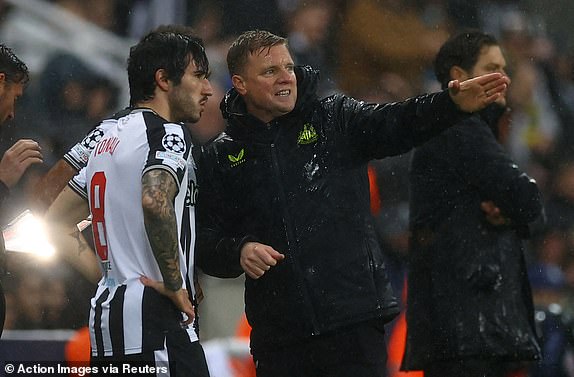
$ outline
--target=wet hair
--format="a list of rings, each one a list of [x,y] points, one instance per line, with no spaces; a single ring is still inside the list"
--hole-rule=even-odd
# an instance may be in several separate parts
[[[14,53],[11,49],[4,45],[0,43],[0,72],[4,73],[7,81],[14,83],[20,83],[24,84],[28,82],[29,78],[29,73],[28,68],[25,63],[20,60]]]
[[[495,46],[499,45],[495,37],[477,30],[466,30],[452,37],[443,44],[436,57],[434,63],[434,71],[436,77],[444,90],[448,87],[448,83],[451,79],[450,74],[450,69],[454,66],[458,66],[467,71],[471,71],[477,62],[483,47],[488,46]]]
[[[282,44],[288,47],[288,42],[286,38],[278,36],[267,31],[259,30],[253,30],[242,33],[232,44],[229,49],[227,56],[227,60],[228,70],[231,76],[241,73],[245,67],[249,55],[252,55],[266,49]]]
[[[139,43],[131,48],[127,67],[130,93],[130,105],[134,106],[137,102],[153,99],[156,85],[155,74],[158,69],[165,69],[168,78],[176,84],[180,83],[186,69],[190,62],[194,61],[199,71],[209,74],[209,65],[202,40],[194,35],[191,28],[178,25],[164,25],[155,29],[142,38]]]

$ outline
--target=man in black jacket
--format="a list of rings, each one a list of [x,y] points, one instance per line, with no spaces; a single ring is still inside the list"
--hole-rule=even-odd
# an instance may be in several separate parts
[[[205,149],[198,168],[199,176],[197,264],[206,273],[219,277],[235,277],[246,272],[245,309],[252,328],[251,345],[259,377],[308,376],[384,376],[386,356],[383,325],[394,317],[399,310],[387,278],[369,209],[369,192],[367,164],[371,159],[400,154],[436,135],[446,128],[497,99],[508,83],[504,75],[494,74],[463,82],[453,81],[448,90],[388,105],[368,104],[339,94],[320,100],[316,94],[318,73],[309,67],[295,67],[285,39],[264,31],[250,31],[239,36],[228,51],[227,62],[234,87],[220,104],[228,125],[227,131]]]
[[[407,323],[407,342],[403,365],[404,370],[424,370],[426,377],[498,377],[505,376],[512,362],[537,359],[540,353],[533,324],[534,317],[531,293],[526,273],[522,238],[528,235],[528,225],[541,214],[541,197],[535,181],[520,170],[497,141],[497,124],[505,110],[505,97],[501,96],[492,104],[414,151],[410,173],[410,261],[408,277]],[[453,79],[464,80],[491,72],[505,73],[506,62],[497,41],[492,37],[478,31],[468,31],[455,36],[445,43],[436,57],[435,73],[444,88]]]
[[[15,102],[22,95],[29,76],[27,66],[15,55],[10,48],[0,44],[0,124],[12,119],[15,113]],[[9,194],[9,189],[17,183],[30,165],[42,162],[42,156],[38,142],[27,139],[21,139],[6,151],[0,161],[0,208]],[[3,237],[0,231],[0,337],[3,329],[6,311],[5,297],[1,283],[1,278],[5,272],[6,264],[5,247]]]

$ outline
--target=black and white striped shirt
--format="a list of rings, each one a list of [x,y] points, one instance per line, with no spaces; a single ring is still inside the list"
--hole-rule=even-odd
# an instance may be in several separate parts
[[[195,241],[195,225],[194,202],[196,186],[195,167],[191,153],[192,144],[189,132],[183,125],[167,122],[149,109],[137,109],[124,116],[102,122],[102,133],[89,154],[86,166],[70,182],[70,187],[89,200],[95,246],[104,275],[91,302],[90,323],[92,354],[99,356],[112,356],[137,353],[163,348],[165,331],[179,328],[182,315],[168,299],[140,283],[139,278],[143,275],[155,280],[163,280],[150,246],[145,229],[141,199],[141,180],[144,173],[153,169],[164,169],[172,175],[180,188],[174,202],[180,240],[180,262],[182,277],[188,290],[194,298],[193,275],[193,248]],[[194,325],[186,330],[191,341],[199,340]]]

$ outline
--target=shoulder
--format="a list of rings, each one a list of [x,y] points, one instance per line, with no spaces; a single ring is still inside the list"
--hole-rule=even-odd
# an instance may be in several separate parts
[[[225,132],[223,132],[218,135],[212,140],[202,146],[202,153],[211,153],[226,144],[234,141],[232,137],[228,134]]]
[[[219,156],[230,150],[231,146],[237,144],[234,140],[230,135],[225,132],[221,132],[218,136],[208,143],[202,146],[201,149],[200,162],[205,163],[208,161],[217,161]]]
[[[475,153],[476,147],[492,141],[496,142],[495,138],[487,124],[477,115],[473,115],[446,129],[442,133],[427,141],[415,149],[414,154],[416,159],[424,158],[423,159],[434,158],[434,156],[439,156],[463,153]]]
[[[489,140],[496,141],[496,137],[488,124],[477,114],[473,114],[447,130],[446,130],[445,134],[469,139],[469,142],[474,140],[476,142],[484,142],[484,140]]]
[[[333,109],[340,108],[344,104],[360,104],[360,101],[341,93],[335,93],[323,98],[316,103],[320,107],[327,109]]]
[[[309,112],[303,118],[313,118],[317,120],[322,119],[321,123],[326,126],[333,125],[346,118],[348,114],[356,113],[361,106],[361,101],[340,93],[336,93],[316,101],[309,108]]]

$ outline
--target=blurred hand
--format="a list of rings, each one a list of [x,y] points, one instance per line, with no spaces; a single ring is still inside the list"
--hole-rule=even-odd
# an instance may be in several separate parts
[[[460,82],[457,80],[450,81],[448,86],[450,95],[452,99],[462,111],[469,112],[473,112],[481,110],[491,103],[495,102],[506,90],[510,82],[508,77],[500,73],[490,73]]]
[[[270,246],[255,242],[248,242],[243,246],[241,250],[240,265],[248,276],[254,279],[258,279],[273,266],[286,257]]]
[[[5,152],[0,162],[0,180],[10,188],[17,184],[24,173],[30,165],[43,162],[43,157],[41,153],[41,149],[39,145],[36,141],[28,139],[22,139],[17,141],[14,145]]]
[[[174,291],[167,289],[161,281],[155,281],[144,276],[140,276],[140,282],[145,286],[150,287],[154,289],[161,294],[169,298],[176,306],[179,310],[187,315],[187,319],[181,322],[184,325],[190,325],[193,321],[195,317],[195,311],[193,305],[189,299],[188,292],[186,289],[181,289]]]
[[[510,219],[502,215],[500,209],[491,201],[482,201],[481,204],[481,208],[485,215],[486,220],[492,225],[496,226],[505,225],[509,225],[511,221]]]

